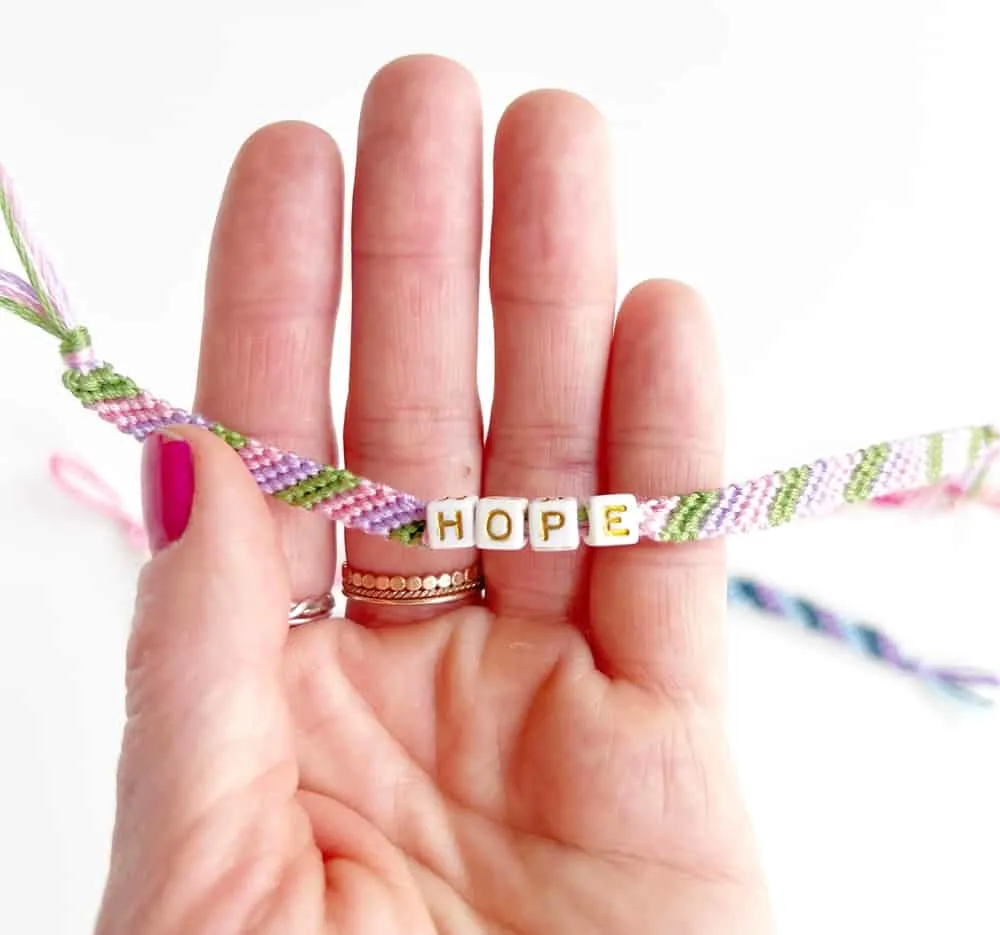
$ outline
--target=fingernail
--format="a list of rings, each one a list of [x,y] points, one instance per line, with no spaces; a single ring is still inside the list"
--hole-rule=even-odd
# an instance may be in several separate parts
[[[188,524],[194,496],[194,467],[191,447],[185,440],[160,433],[153,433],[144,444],[142,463],[143,510],[145,524],[151,550],[155,554],[182,536]]]

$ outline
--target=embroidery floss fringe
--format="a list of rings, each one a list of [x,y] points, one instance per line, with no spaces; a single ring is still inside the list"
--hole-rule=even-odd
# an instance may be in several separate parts
[[[58,339],[65,368],[63,385],[83,406],[138,441],[165,425],[195,425],[215,433],[239,453],[262,491],[294,506],[319,512],[346,527],[408,545],[427,545],[428,504],[413,495],[272,446],[157,398],[95,355],[88,330],[74,321],[64,292],[41,248],[31,239],[9,178],[0,166],[0,210],[28,280],[10,273],[0,274],[0,306]],[[826,514],[842,506],[907,493],[950,479],[964,488],[976,483],[1000,446],[1000,432],[992,426],[976,426],[884,443],[721,488],[635,500],[640,537],[659,542],[683,542],[770,529],[795,520]],[[588,528],[587,509],[577,512],[581,527]]]
[[[730,576],[728,580],[729,603],[734,606],[743,606],[798,624],[807,630],[823,634],[872,660],[886,664],[959,701],[984,706],[992,706],[992,700],[977,693],[974,688],[1000,688],[1000,678],[990,673],[964,668],[929,666],[906,657],[891,638],[870,624],[852,621],[829,609],[760,581],[745,577]],[[109,519],[121,529],[134,549],[144,553],[148,551],[147,539],[142,525],[129,513],[116,491],[80,460],[61,454],[54,454],[50,460],[50,471],[57,485],[76,500]]]

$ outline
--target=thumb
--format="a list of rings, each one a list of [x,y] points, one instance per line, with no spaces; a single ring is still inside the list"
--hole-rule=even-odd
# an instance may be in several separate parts
[[[185,839],[223,802],[233,811],[251,788],[259,797],[262,776],[275,793],[290,795],[297,781],[281,673],[281,651],[287,635],[288,589],[286,569],[269,508],[237,454],[213,434],[192,426],[150,436],[143,451],[143,505],[153,556],[141,575],[127,658],[127,717],[120,768],[116,850],[126,849],[147,865],[152,855]],[[226,833],[213,832],[218,845],[225,846]]]

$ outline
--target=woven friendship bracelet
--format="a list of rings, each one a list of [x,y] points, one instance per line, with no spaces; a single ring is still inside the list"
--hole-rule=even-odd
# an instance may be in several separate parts
[[[585,543],[592,546],[630,545],[642,539],[676,543],[753,532],[832,512],[844,505],[896,496],[948,481],[967,489],[977,484],[1000,448],[1000,432],[992,426],[962,428],[878,444],[851,453],[776,472],[739,484],[679,495],[644,498],[625,493],[595,496],[582,503],[571,497],[528,501],[517,497],[440,499],[428,502],[384,484],[285,451],[163,401],[95,355],[87,329],[75,323],[65,295],[42,251],[30,238],[8,176],[0,166],[0,210],[27,278],[0,271],[0,306],[58,339],[65,366],[63,385],[84,407],[140,442],[161,427],[192,424],[213,432],[238,452],[262,491],[291,505],[319,513],[345,527],[410,546],[461,548],[567,550]]]

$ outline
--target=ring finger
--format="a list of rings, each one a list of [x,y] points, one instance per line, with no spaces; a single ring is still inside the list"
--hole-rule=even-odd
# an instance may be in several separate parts
[[[513,103],[501,121],[495,146],[494,205],[490,273],[494,315],[496,388],[487,446],[485,495],[516,498],[585,497],[595,492],[599,437],[606,368],[612,336],[616,282],[616,253],[610,177],[610,150],[602,118],[588,102],[564,92],[534,92]],[[561,554],[528,550],[482,552],[491,609],[495,612],[561,619],[570,616],[587,591],[583,588],[585,553],[578,547]],[[575,512],[562,518],[564,533],[577,525]]]
[[[482,126],[478,91],[470,75],[458,65],[437,57],[420,56],[397,60],[375,75],[365,96],[359,130],[352,235],[352,274],[353,292],[351,367],[344,439],[346,464],[353,472],[429,499],[478,493],[482,447],[481,417],[477,389],[477,318],[482,228]],[[452,572],[475,563],[475,549],[436,551],[412,548],[350,531],[345,536],[349,568],[387,579]],[[352,600],[348,607],[351,618],[369,624],[408,621],[442,608],[373,604]]]

